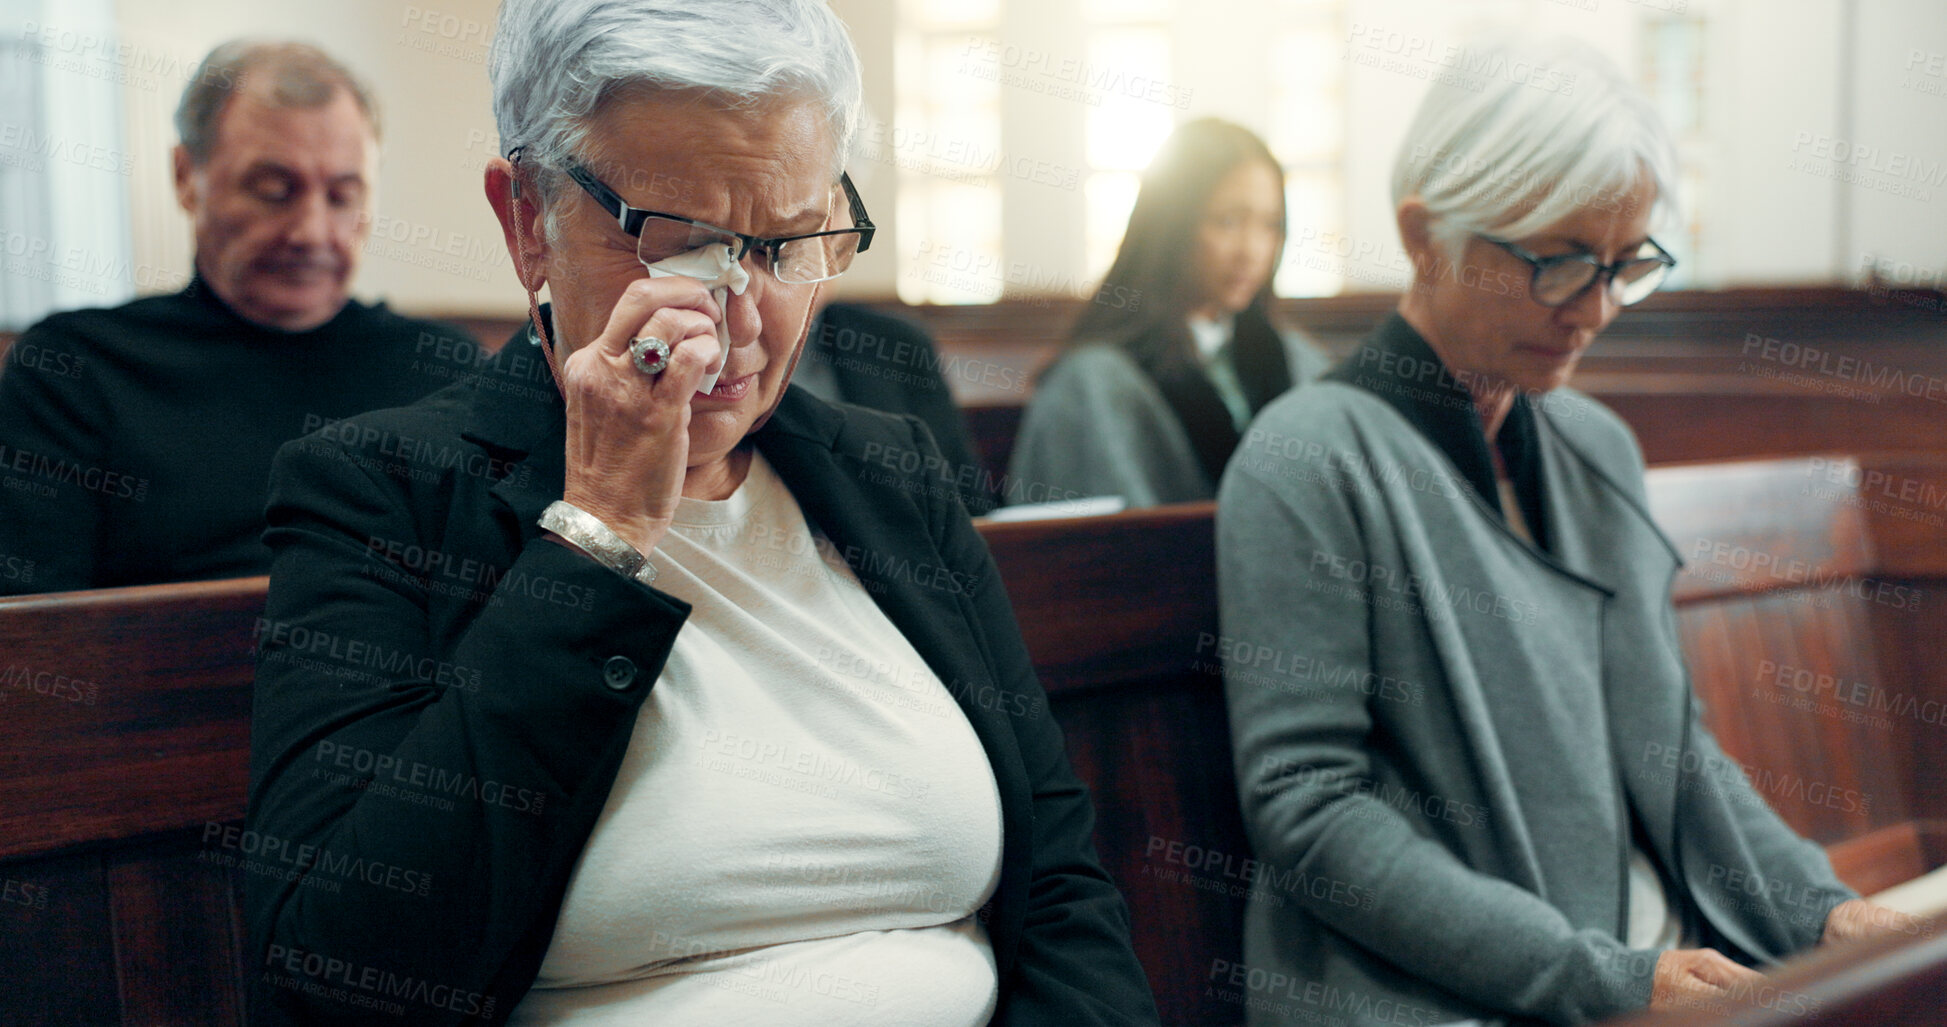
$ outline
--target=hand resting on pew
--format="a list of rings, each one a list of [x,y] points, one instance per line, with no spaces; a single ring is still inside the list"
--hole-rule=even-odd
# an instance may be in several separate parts
[[[1663,952],[1656,965],[1650,1008],[1656,1011],[1692,1007],[1711,999],[1737,995],[1740,989],[1754,988],[1765,975],[1739,964],[1713,949],[1674,949]],[[1828,915],[1820,943],[1827,945],[1863,938],[1897,934],[1915,935],[1929,928],[1925,920],[1860,898],[1839,903]]]
[[[1868,939],[1891,937],[1931,937],[1938,932],[1939,924],[1868,900],[1850,900],[1833,909],[1818,952],[1860,941],[1841,964],[1803,952],[1759,972],[1740,965],[1714,950],[1673,950],[1663,953],[1657,965],[1655,989],[1649,1008],[1651,1012],[1689,1011],[1746,1022],[1742,1015],[1755,1011],[1789,1014],[1793,1019],[1817,1012],[1816,1023],[1921,1022],[1886,1017],[1886,1007],[1871,1014],[1847,1002],[1862,1001],[1858,983],[1842,983],[1834,977],[1834,968],[1850,965],[1855,973],[1874,960],[1887,960],[1895,950],[1869,943]],[[1895,981],[1905,980],[1905,987],[1927,987],[1909,976],[1913,967],[1898,973],[1882,968],[1874,975],[1873,991],[1896,986]],[[1903,948],[1897,950],[1911,958],[1915,953]]]
[[[1713,949],[1669,949],[1659,957],[1655,968],[1652,994],[1649,1009],[1659,1011],[1690,1007],[1711,999],[1731,994],[1740,984],[1750,988],[1763,978],[1762,974],[1739,964]]]

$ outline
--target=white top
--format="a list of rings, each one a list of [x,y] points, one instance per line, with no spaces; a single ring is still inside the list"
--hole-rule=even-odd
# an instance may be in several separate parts
[[[760,456],[753,456],[746,482],[725,501],[682,500],[675,525],[651,557],[658,571],[655,587],[692,604],[693,611],[641,711],[612,791],[576,867],[538,980],[510,1018],[512,1024],[635,1025],[733,1024],[982,1025],[998,998],[996,970],[986,930],[972,917],[998,885],[1001,848],[1000,798],[984,750],[961,709],[824,538],[812,535],[794,498]]]
[[[1188,327],[1206,373],[1232,417],[1234,425],[1240,433],[1247,427],[1251,418],[1250,407],[1234,364],[1234,348],[1231,344],[1235,328],[1235,315],[1227,315],[1217,319],[1208,319],[1192,316],[1188,319]]]
[[[1192,315],[1188,320],[1188,326],[1200,358],[1207,365],[1229,341],[1234,331],[1235,317],[1229,314],[1212,320]]]

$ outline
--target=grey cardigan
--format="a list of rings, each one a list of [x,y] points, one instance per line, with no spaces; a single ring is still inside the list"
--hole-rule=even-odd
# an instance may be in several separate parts
[[[1109,343],[1090,343],[1064,354],[1039,382],[1025,412],[1009,465],[1009,478],[1022,486],[1008,490],[1010,494],[1075,498],[1099,495],[1121,495],[1131,508],[1214,499],[1216,484],[1200,465],[1187,432],[1153,380],[1125,350]],[[1299,333],[1281,333],[1293,385],[1315,379],[1329,365],[1325,356]]]
[[[1831,907],[1854,895],[1835,878],[1821,849],[1786,828],[1702,725],[1679,649],[1669,587],[1681,560],[1646,512],[1640,450],[1619,418],[1583,395],[1559,389],[1535,410],[1550,554],[1518,539],[1436,446],[1387,401],[1360,387],[1329,380],[1295,390],[1261,412],[1223,478],[1217,523],[1223,654],[1242,808],[1259,864],[1246,918],[1245,973],[1228,976],[1252,1023],[1436,1023],[1468,1017],[1511,1022],[1584,1023],[1646,1006],[1657,953],[1624,949],[1631,809],[1655,858],[1676,879],[1670,902],[1698,920],[1705,943],[1754,964],[1815,944]],[[1720,886],[1727,879],[1765,882],[1758,893]]]

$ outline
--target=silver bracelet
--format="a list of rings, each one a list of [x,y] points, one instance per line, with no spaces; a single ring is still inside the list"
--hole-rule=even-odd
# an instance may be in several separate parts
[[[553,532],[577,546],[602,565],[645,586],[656,580],[656,569],[648,557],[612,530],[597,517],[563,500],[556,500],[547,507],[539,520],[540,527]]]

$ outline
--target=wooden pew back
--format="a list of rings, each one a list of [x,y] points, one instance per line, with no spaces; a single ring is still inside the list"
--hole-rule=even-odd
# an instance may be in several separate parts
[[[1919,606],[1924,593],[1876,582],[1877,562],[1865,515],[1852,489],[1828,482],[1822,470],[1842,482],[1858,471],[1858,463],[1846,457],[1810,461],[1772,461],[1668,468],[1653,472],[1652,499],[1658,519],[1687,562],[1675,585],[1679,627],[1696,691],[1709,710],[1708,721],[1727,751],[1744,761],[1754,785],[1797,831],[1828,844],[1912,818],[1902,782],[1908,773],[1887,747],[1899,737],[1894,719],[1874,706],[1892,695],[1879,663],[1871,627],[1877,606],[1892,614]]]
[[[0,978],[7,981],[0,1019],[10,1024],[232,1024],[240,1022],[241,955],[238,870],[248,848],[232,825],[242,817],[247,780],[253,622],[263,607],[265,578],[0,599],[0,716],[7,723],[4,761],[0,766]]]
[[[986,525],[984,529],[1078,774],[1091,788],[1097,816],[1097,852],[1129,903],[1138,953],[1167,1024],[1239,1021],[1242,1011],[1202,992],[1216,961],[1241,962],[1243,892],[1252,884],[1249,849],[1236,793],[1221,667],[1214,645],[1218,628],[1212,503],[1204,503],[1067,521]]]

